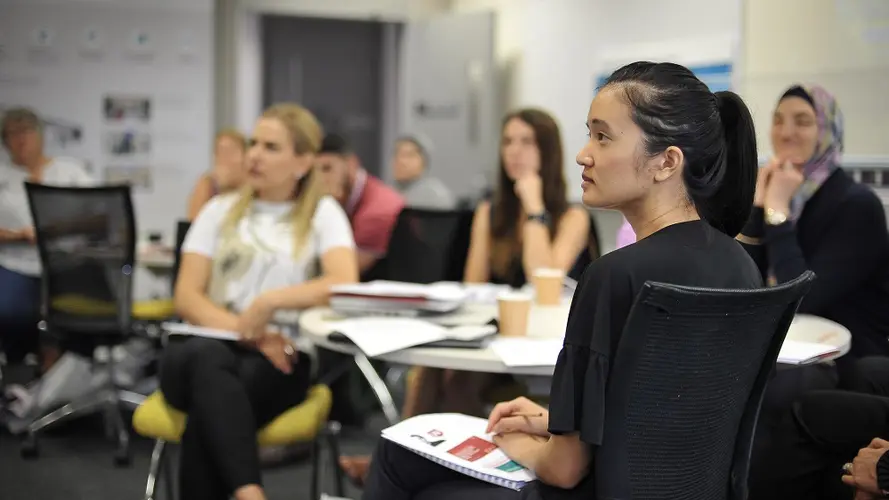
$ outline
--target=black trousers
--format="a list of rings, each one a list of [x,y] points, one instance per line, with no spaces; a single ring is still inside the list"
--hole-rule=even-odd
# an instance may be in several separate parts
[[[760,500],[780,499],[785,500],[801,499],[814,500],[852,499],[853,491],[840,482],[842,465],[852,460],[861,448],[866,447],[874,437],[889,437],[889,357],[861,359],[843,380],[840,390],[818,390],[808,392],[799,397],[787,413],[785,424],[772,434],[767,458],[756,467],[758,473],[751,477],[750,498]]]
[[[370,471],[365,485],[362,500],[538,500],[540,496],[534,487],[528,486],[520,492],[473,479],[432,462],[386,439],[380,439],[375,450]]]
[[[261,473],[256,436],[258,430],[286,410],[304,401],[310,382],[310,359],[301,353],[291,374],[287,375],[279,371],[259,353],[229,342],[196,337],[173,338],[164,351],[161,370],[160,389],[170,404],[188,414],[187,426],[182,437],[180,460],[180,498],[192,500],[227,500],[236,489],[249,484],[261,484]]]
[[[3,299],[0,303],[0,347],[5,353],[10,364],[19,362],[29,353],[37,353],[39,335],[37,326],[40,316],[39,312],[40,298],[40,278],[24,275],[0,266],[0,295]]]

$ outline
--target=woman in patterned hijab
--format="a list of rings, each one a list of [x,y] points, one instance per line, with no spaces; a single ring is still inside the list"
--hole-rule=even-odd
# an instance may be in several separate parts
[[[767,198],[776,205],[775,209],[788,208],[786,214],[792,220],[798,219],[806,203],[839,166],[841,153],[843,149],[843,116],[834,97],[822,87],[815,85],[796,85],[787,90],[780,99],[774,115],[771,136],[775,157],[768,167],[772,170],[790,170],[787,175],[779,174],[772,179],[766,192]],[[798,183],[797,189],[792,193],[791,189]]]
[[[857,182],[840,166],[843,147],[843,118],[834,97],[820,86],[795,85],[783,93],[774,112],[771,137],[775,158],[761,170],[751,220],[738,238],[765,274],[767,270],[777,283],[790,281],[808,268],[818,276],[797,311],[830,319],[847,328],[851,334],[850,352],[836,360],[836,372],[825,363],[777,372],[766,390],[754,445],[749,482],[749,497],[764,500],[791,498],[851,498],[852,492],[839,481],[838,465],[852,461],[856,449],[866,447],[878,432],[868,421],[885,428],[885,414],[860,406],[850,407],[845,398],[856,395],[839,391],[811,391],[836,387],[857,392],[885,391],[889,384],[889,340],[889,235],[884,207],[872,188]],[[848,345],[849,340],[830,330],[816,333],[819,343]]]
[[[738,237],[771,283],[784,283],[797,277],[806,270],[813,270],[819,276],[798,311],[831,319],[847,327],[853,336],[850,354],[842,359],[878,354],[889,356],[889,308],[884,307],[889,301],[889,235],[884,207],[871,187],[856,182],[841,166],[841,154],[843,150],[843,119],[835,98],[822,87],[814,85],[794,85],[782,94],[774,111],[771,134],[774,157],[760,172],[751,220]]]

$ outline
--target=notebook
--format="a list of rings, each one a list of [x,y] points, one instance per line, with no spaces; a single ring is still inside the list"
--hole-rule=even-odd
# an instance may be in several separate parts
[[[493,442],[490,434],[485,433],[488,421],[481,418],[458,414],[426,414],[407,419],[382,431],[382,437],[436,463],[470,477],[513,490],[520,490],[536,478],[533,472],[507,457]]]
[[[383,314],[395,316],[416,316],[424,314],[442,314],[455,311],[466,301],[467,295],[459,285],[447,283],[431,284],[430,285],[380,280],[370,282],[335,286],[331,288],[330,307],[343,315],[354,315]]]
[[[785,340],[778,355],[777,362],[782,364],[797,365],[805,365],[819,362],[826,358],[834,356],[840,352],[840,348],[834,345],[790,340]]]

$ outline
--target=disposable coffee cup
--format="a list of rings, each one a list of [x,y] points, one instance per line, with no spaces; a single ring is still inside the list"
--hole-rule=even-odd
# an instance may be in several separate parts
[[[561,296],[565,273],[558,269],[546,268],[542,268],[534,271],[532,278],[533,285],[535,290],[536,302],[539,305],[550,306],[561,304]]]
[[[498,314],[499,334],[505,336],[526,336],[528,328],[528,321],[531,305],[531,298],[528,294],[519,292],[506,292],[498,296]]]

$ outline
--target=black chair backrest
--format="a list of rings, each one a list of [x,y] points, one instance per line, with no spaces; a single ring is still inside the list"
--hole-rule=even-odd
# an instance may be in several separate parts
[[[606,397],[605,431],[602,446],[596,451],[595,466],[598,498],[713,500],[742,500],[747,498],[747,478],[753,436],[764,390],[798,306],[815,277],[810,271],[795,280],[776,287],[751,290],[702,289],[647,282],[634,303],[613,362]]]
[[[171,281],[172,291],[175,292],[175,286],[181,262],[181,249],[188,231],[190,228],[191,222],[186,220],[179,220],[177,224],[175,236],[174,257],[174,264],[172,270]]]
[[[465,260],[468,245],[468,231],[465,227],[467,218],[471,221],[472,212],[468,210],[445,211],[405,208],[400,214],[393,230],[389,245],[383,277],[390,280],[418,283],[430,283],[443,280],[462,281],[462,264]],[[464,248],[463,239],[467,240]]]
[[[42,316],[49,329],[88,334],[128,333],[131,327],[132,279],[135,258],[136,232],[134,213],[129,186],[80,187],[58,187],[25,183],[42,265]]]

